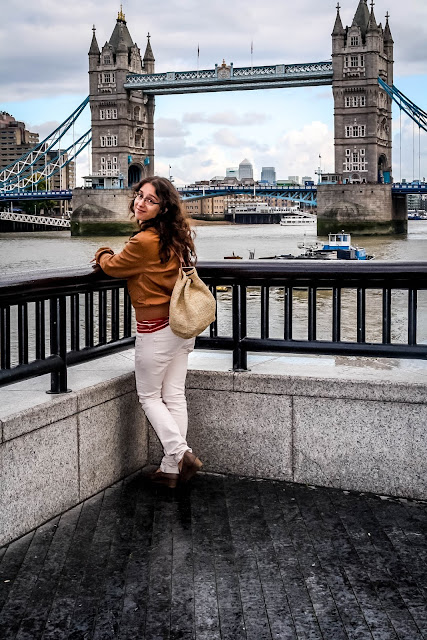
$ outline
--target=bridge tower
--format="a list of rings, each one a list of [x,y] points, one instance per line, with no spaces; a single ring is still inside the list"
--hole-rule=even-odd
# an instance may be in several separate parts
[[[342,25],[338,6],[336,19],[332,35],[333,85],[334,106],[335,162],[335,172],[343,176],[343,183],[364,184],[391,183],[392,139],[392,100],[378,85],[378,76],[391,86],[393,83],[393,43],[387,15],[385,28],[376,22],[373,1],[369,11],[366,0],[360,1],[351,26],[344,29]]]
[[[339,177],[340,185],[320,184],[318,191],[318,232],[323,235],[330,231],[348,230],[363,234],[405,233],[407,228],[406,200],[398,197],[392,197],[392,101],[377,83],[380,76],[387,84],[393,85],[393,42],[387,13],[385,27],[377,23],[374,12],[374,0],[367,6],[367,0],[359,0],[351,26],[343,27],[340,14],[340,4],[337,5],[337,14],[332,34],[334,122],[335,172]]]
[[[89,52],[89,76],[92,131],[92,183],[97,186],[112,187],[130,186],[144,176],[154,174],[154,97],[150,97],[137,90],[128,91],[123,87],[128,73],[154,73],[155,60],[148,35],[145,53],[142,60],[138,45],[134,43],[129,32],[123,11],[120,10],[110,40],[100,49],[97,42],[94,26],[92,40]]]

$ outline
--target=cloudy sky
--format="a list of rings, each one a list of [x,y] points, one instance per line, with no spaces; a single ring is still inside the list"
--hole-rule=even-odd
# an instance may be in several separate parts
[[[333,104],[331,87],[301,88],[156,97],[155,122],[156,172],[168,176],[170,164],[175,181],[181,184],[225,174],[225,167],[236,166],[245,156],[253,162],[257,179],[263,166],[275,166],[278,179],[291,175],[314,175],[321,154],[322,171],[333,170]],[[130,35],[144,52],[149,31],[158,72],[196,69],[198,45],[200,50],[199,69],[209,69],[224,59],[236,67],[251,66],[251,41],[253,45],[253,65],[302,63],[329,60],[331,53],[331,34],[336,14],[336,0],[245,0],[201,2],[197,0],[158,0],[154,2],[122,0]],[[99,46],[111,37],[120,5],[116,0],[76,0],[61,3],[56,0],[8,0],[0,25],[0,109],[27,123],[29,129],[40,133],[41,138],[48,134],[76,108],[88,93],[88,52],[94,23]],[[427,2],[423,0],[378,0],[374,8],[377,21],[384,24],[386,11],[390,12],[390,25],[395,44],[395,85],[427,112]],[[394,109],[394,178],[416,179],[427,175],[427,134],[419,136],[405,117],[400,124],[399,111]],[[344,26],[351,24],[359,0],[341,0],[341,15]],[[75,128],[75,138],[90,126],[89,112]],[[78,163],[78,176],[88,171],[88,154],[84,152]]]

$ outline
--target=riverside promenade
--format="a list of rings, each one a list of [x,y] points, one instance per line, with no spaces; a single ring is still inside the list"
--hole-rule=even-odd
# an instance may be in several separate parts
[[[321,640],[420,640],[427,637],[427,503],[418,500],[269,479],[241,476],[242,461],[235,457],[235,467],[225,474],[200,473],[189,486],[176,491],[152,487],[144,477],[144,467],[92,495],[0,548],[0,639],[5,640],[97,639],[146,640]],[[322,379],[327,387],[338,377],[371,385],[403,385],[410,380],[426,385],[427,367],[421,362],[377,359],[251,355],[248,362],[251,373],[230,374],[231,354],[195,352],[191,355],[189,378],[191,387],[203,375],[215,380],[232,375],[241,380],[254,377],[258,393],[269,375],[292,377],[301,385]],[[57,400],[46,394],[50,379],[43,376],[4,387],[0,392],[0,419],[4,430],[17,427],[12,418],[40,404],[58,411]],[[74,394],[102,386],[105,399],[105,384],[131,374],[133,351],[129,350],[69,369],[70,403]],[[258,394],[253,394],[259,406],[250,417],[267,435],[255,442],[257,451],[268,445],[269,436]],[[221,441],[221,425],[211,424],[217,457],[228,457]],[[200,419],[194,390],[190,389],[190,411]],[[104,451],[97,447],[93,453],[102,467]],[[213,465],[209,448],[204,461],[208,472]],[[54,490],[46,479],[39,492]],[[230,412],[225,389],[223,413]],[[80,483],[84,487],[84,466],[80,466]],[[158,451],[153,443],[150,458]],[[249,410],[241,403],[241,413]]]

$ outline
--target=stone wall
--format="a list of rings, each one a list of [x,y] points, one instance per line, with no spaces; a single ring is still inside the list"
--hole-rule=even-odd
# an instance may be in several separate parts
[[[407,232],[407,219],[406,196],[392,196],[391,185],[375,184],[348,184],[342,185],[330,184],[328,185],[318,185],[317,193],[318,235],[326,235],[330,232],[338,232],[343,230],[361,235],[387,234],[403,234]]]
[[[73,210],[71,218],[71,236],[88,236],[129,235],[137,228],[135,223],[131,220],[129,208],[132,193],[132,189],[90,189],[78,188],[73,190],[73,196],[72,200]]]
[[[20,536],[56,515],[61,513],[145,465],[147,461],[148,443],[148,430],[146,421],[136,396],[133,374],[101,383],[78,392],[61,395],[49,402],[18,413],[0,421],[0,546]]]
[[[203,471],[281,480],[427,500],[427,431],[427,384],[385,381],[329,379],[310,377],[191,370],[188,375],[189,443],[204,462]],[[161,448],[153,430],[149,428],[137,400],[133,372],[58,398],[0,421],[2,437],[0,447],[0,546],[12,540],[150,462],[157,463],[161,456]]]

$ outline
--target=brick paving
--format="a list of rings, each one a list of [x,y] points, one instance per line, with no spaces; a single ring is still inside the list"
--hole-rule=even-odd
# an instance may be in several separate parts
[[[131,640],[345,640],[420,640],[427,637],[427,504],[290,484],[199,474],[187,488],[174,491],[149,485],[141,472],[113,486],[0,550],[0,640],[106,640],[110,639]]]

